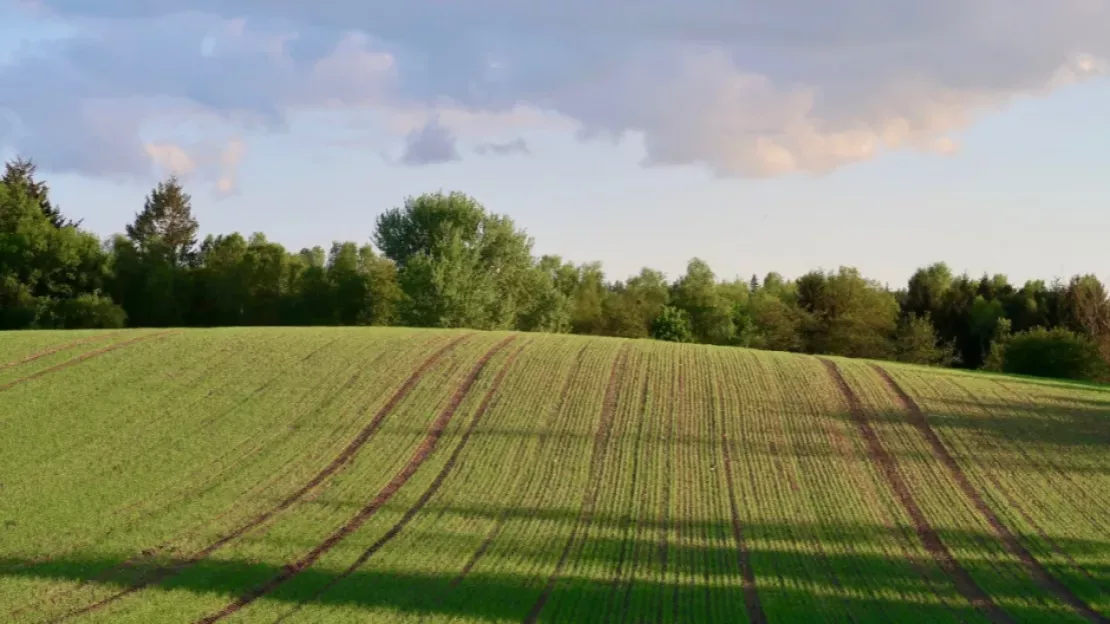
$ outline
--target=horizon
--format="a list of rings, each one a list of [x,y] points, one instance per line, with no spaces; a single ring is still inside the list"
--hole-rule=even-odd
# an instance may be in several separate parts
[[[1089,273],[1110,278],[1100,234],[1109,231],[1110,91],[1107,70],[1110,1],[1072,0],[1008,11],[985,1],[951,4],[842,2],[835,17],[820,3],[793,0],[794,14],[767,8],[745,25],[707,0],[695,4],[661,1],[636,16],[618,13],[623,2],[542,4],[508,11],[495,0],[450,7],[418,1],[402,7],[340,3],[312,12],[287,3],[158,3],[0,0],[0,72],[21,90],[0,105],[0,155],[33,158],[60,208],[102,238],[122,231],[158,179],[177,172],[192,195],[202,235],[260,231],[291,250],[345,240],[368,243],[377,214],[423,192],[459,190],[512,219],[534,239],[536,255],[555,254],[576,263],[599,261],[610,280],[622,280],[647,266],[676,279],[693,256],[706,260],[721,280],[851,267],[896,290],[920,267],[944,261],[956,274],[1006,274],[1014,285]]]

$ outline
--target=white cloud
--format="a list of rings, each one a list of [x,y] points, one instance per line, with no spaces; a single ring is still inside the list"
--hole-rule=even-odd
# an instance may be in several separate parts
[[[310,3],[293,0],[43,0],[35,12],[50,12],[82,34],[79,38],[47,44],[0,69],[2,83],[22,85],[2,102],[20,117],[19,132],[0,135],[49,166],[101,175],[134,174],[169,156],[152,156],[146,145],[183,142],[166,138],[139,138],[160,120],[214,118],[234,132],[285,129],[291,112],[318,109],[383,112],[411,162],[457,158],[454,138],[466,136],[482,144],[529,127],[577,128],[583,138],[635,135],[643,139],[646,165],[701,164],[720,175],[769,176],[793,172],[824,172],[898,148],[950,153],[959,147],[954,134],[1019,97],[1039,96],[1106,73],[1110,50],[1110,0],[636,0],[471,0],[467,2],[356,0]],[[218,187],[233,188],[233,165],[221,165],[215,174]],[[203,160],[183,146],[176,162]]]

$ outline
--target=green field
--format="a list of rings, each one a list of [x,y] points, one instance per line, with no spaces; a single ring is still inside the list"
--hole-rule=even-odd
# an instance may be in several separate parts
[[[572,336],[405,329],[315,328],[0,333],[0,622],[912,622],[1106,622],[1110,612],[1110,388],[738,349]]]

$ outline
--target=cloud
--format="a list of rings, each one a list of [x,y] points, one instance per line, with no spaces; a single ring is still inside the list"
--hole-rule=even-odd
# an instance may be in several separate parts
[[[437,117],[432,117],[423,127],[414,130],[406,137],[405,146],[400,162],[404,164],[414,166],[452,162],[460,159],[456,144],[456,139],[449,129],[441,125]]]
[[[480,144],[475,147],[474,151],[480,155],[485,155],[489,154],[496,155],[529,154],[530,150],[527,144],[523,138],[517,138],[515,140],[503,143],[488,142]]]
[[[646,148],[645,165],[699,164],[722,176],[771,176],[794,172],[822,173],[899,148],[947,154],[958,148],[958,134],[970,124],[1022,97],[1041,96],[1106,73],[1110,50],[1110,0],[684,0],[541,0],[525,3],[506,0],[439,1],[336,0],[324,3],[276,0],[40,0],[35,12],[67,23],[78,36],[37,46],[0,69],[0,81],[21,86],[3,93],[0,104],[19,116],[18,128],[0,135],[53,167],[114,176],[146,170],[154,158],[145,146],[153,142],[182,144],[172,137],[149,138],[153,128],[198,119],[226,134],[286,130],[297,111],[374,111],[388,119],[412,162],[457,156],[453,137],[467,136],[487,145],[523,119],[564,129],[572,125],[584,140],[636,137]]]

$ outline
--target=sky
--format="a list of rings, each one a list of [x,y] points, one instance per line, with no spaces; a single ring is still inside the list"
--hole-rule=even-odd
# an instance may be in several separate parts
[[[32,157],[63,211],[103,237],[124,229],[155,182],[172,173],[184,180],[203,233],[260,232],[292,249],[344,240],[369,241],[377,215],[422,192],[459,190],[514,221],[534,238],[536,254],[553,253],[575,262],[601,261],[610,279],[622,279],[648,265],[677,278],[693,256],[705,259],[722,279],[852,266],[890,286],[901,286],[917,267],[944,260],[957,272],[1008,274],[1014,282],[1091,273],[1110,279],[1110,75],[1110,0],[405,0],[190,0],[0,0],[0,156]]]

